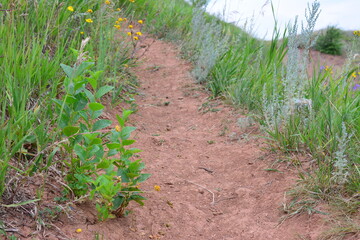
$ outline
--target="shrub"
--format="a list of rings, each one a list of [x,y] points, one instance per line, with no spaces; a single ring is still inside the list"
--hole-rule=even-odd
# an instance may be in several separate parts
[[[329,26],[331,27],[328,27],[325,33],[325,34],[319,36],[315,46],[315,49],[323,53],[334,55],[341,55],[342,53],[342,43],[341,41],[342,37],[341,30],[333,26]]]

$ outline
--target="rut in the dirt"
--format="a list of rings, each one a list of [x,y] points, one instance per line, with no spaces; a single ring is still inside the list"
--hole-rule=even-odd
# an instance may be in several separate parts
[[[173,45],[159,41],[155,41],[143,58],[141,64],[134,71],[137,75],[141,84],[139,90],[140,94],[137,98],[138,111],[130,121],[138,128],[135,138],[137,140],[136,147],[142,149],[141,157],[146,164],[146,171],[153,175],[141,188],[149,191],[144,208],[134,204],[129,207],[134,211],[127,218],[116,219],[93,225],[85,222],[73,224],[68,227],[67,234],[72,235],[78,239],[91,239],[96,232],[105,239],[207,239],[296,239],[300,236],[312,240],[321,230],[319,215],[309,218],[305,216],[295,217],[279,225],[284,192],[290,188],[296,178],[296,173],[282,166],[281,172],[264,171],[276,160],[269,154],[260,148],[264,142],[252,133],[260,133],[256,125],[244,129],[237,126],[237,120],[242,117],[231,108],[215,101],[208,101],[208,95],[200,85],[195,84],[189,73],[191,65],[178,57],[179,52]],[[73,233],[74,226],[84,228],[81,236]],[[161,192],[156,192],[152,190],[154,185],[161,185]],[[116,111],[112,109],[111,113],[115,116]]]

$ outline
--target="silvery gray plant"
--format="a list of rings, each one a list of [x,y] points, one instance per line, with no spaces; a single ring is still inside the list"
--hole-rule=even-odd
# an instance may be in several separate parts
[[[215,18],[210,20],[205,18],[205,11],[203,7],[196,7],[193,12],[192,27],[192,35],[190,41],[187,43],[194,52],[192,59],[194,63],[194,67],[192,73],[198,83],[206,82],[208,76],[211,70],[215,65],[219,57],[224,54],[227,49],[228,38],[222,33],[222,26]]]
[[[282,83],[284,87],[283,97],[283,101],[279,102],[279,97],[276,92],[267,101],[263,101],[263,111],[265,116],[267,127],[274,131],[275,123],[280,130],[282,124],[288,121],[289,117],[298,114],[304,122],[308,122],[307,119],[311,113],[312,109],[312,100],[305,98],[304,93],[307,81],[307,68],[309,60],[309,50],[313,45],[315,41],[312,38],[315,25],[320,12],[320,4],[318,1],[314,1],[311,5],[309,3],[305,13],[306,21],[306,25],[302,24],[302,30],[300,35],[298,35],[298,17],[295,18],[293,25],[288,24],[288,45],[287,62],[282,75]],[[300,45],[304,49],[302,53],[299,49]],[[270,114],[274,114],[274,116],[267,116]],[[280,108],[279,104],[283,104]],[[275,113],[274,111],[280,111]],[[281,121],[279,118],[281,115]]]
[[[347,145],[352,135],[347,133],[347,131],[346,127],[344,123],[342,123],[342,127],[341,136],[337,135],[337,139],[338,149],[335,153],[333,165],[334,169],[332,175],[333,173],[333,179],[336,183],[341,184],[343,184],[347,182],[349,174],[348,169],[348,162],[347,157],[345,153],[347,149]]]

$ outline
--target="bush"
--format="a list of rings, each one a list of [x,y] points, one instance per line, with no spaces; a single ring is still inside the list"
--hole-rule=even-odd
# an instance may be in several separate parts
[[[317,50],[323,53],[334,55],[341,55],[342,53],[342,45],[341,41],[342,37],[341,30],[333,26],[329,26],[331,27],[328,27],[324,35],[320,35],[316,43],[315,48]]]

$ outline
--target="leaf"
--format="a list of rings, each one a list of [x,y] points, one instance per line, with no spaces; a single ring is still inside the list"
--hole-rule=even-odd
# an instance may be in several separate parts
[[[95,98],[93,94],[88,90],[85,88],[84,91],[85,95],[86,95],[90,102],[95,102]]]
[[[129,149],[125,152],[128,153],[133,154],[138,153],[143,151],[141,150],[136,148],[132,148],[130,149]]]
[[[139,176],[139,174],[133,173],[127,173],[127,175],[126,173],[127,177],[131,179]]]
[[[97,169],[106,169],[111,165],[112,161],[108,159],[104,159],[97,165]]]
[[[87,98],[82,94],[78,94],[75,96],[77,100],[77,102],[76,102],[74,107],[75,111],[79,111],[84,109],[86,106],[88,102]]]
[[[123,115],[122,119],[126,122],[128,118],[133,112],[132,110],[124,110],[122,115]]]
[[[117,175],[118,176],[120,176],[122,180],[122,182],[126,182],[124,183],[130,182],[130,180],[127,174],[128,174],[127,170],[121,169],[123,168],[118,168]]]
[[[134,127],[124,127],[121,132],[120,137],[123,140],[127,140],[130,136],[131,133],[135,130],[137,129]]]
[[[76,72],[74,77],[77,77],[83,74],[86,70],[91,68],[94,64],[94,62],[83,62],[77,67]]]
[[[142,195],[132,195],[129,199],[129,200],[133,200],[142,206],[144,205],[143,201],[141,200],[146,200],[146,198],[141,196]]]
[[[123,140],[122,142],[123,146],[126,146],[131,145],[137,141],[134,140]]]
[[[140,160],[136,160],[136,161],[130,163],[128,167],[129,171],[133,173],[137,172],[141,169],[141,165]]]
[[[121,147],[121,144],[117,143],[111,143],[107,144],[107,147],[110,149],[116,149]]]
[[[136,182],[139,183],[146,181],[151,175],[152,174],[141,174],[139,178],[136,179]]]
[[[101,98],[104,95],[109,92],[113,89],[115,88],[111,86],[104,86],[102,87],[96,92],[95,97],[97,99]]]
[[[103,110],[97,110],[99,111],[95,111],[91,114],[91,118],[93,119],[97,119],[100,115],[101,117],[102,111]]]
[[[68,126],[64,128],[63,131],[64,135],[68,137],[73,135],[79,132],[80,128],[78,127],[70,126]]]
[[[94,90],[98,89],[97,88],[97,83],[99,78],[103,72],[104,71],[98,71],[94,72],[91,72],[91,77],[88,78],[88,81]]]
[[[76,154],[80,159],[80,160],[84,162],[86,158],[86,152],[80,145],[76,144],[74,147],[74,150]]]
[[[104,106],[102,104],[94,102],[90,103],[89,102],[89,107],[92,111],[96,112],[94,111],[98,111],[104,109]]]
[[[68,78],[72,79],[70,78],[73,78],[74,70],[73,68],[69,66],[64,64],[60,64],[61,67],[68,77]]]
[[[123,196],[116,196],[113,201],[112,204],[113,202],[113,209],[115,210],[119,208],[123,203],[125,199]]]
[[[125,121],[117,114],[116,113],[116,117],[120,126],[123,127],[124,127],[125,123]]]
[[[96,138],[92,140],[89,144],[90,145],[101,144],[102,143],[102,139],[100,138]]]
[[[96,131],[107,127],[111,125],[112,123],[112,121],[104,119],[101,119],[94,123],[93,127],[93,131]]]

